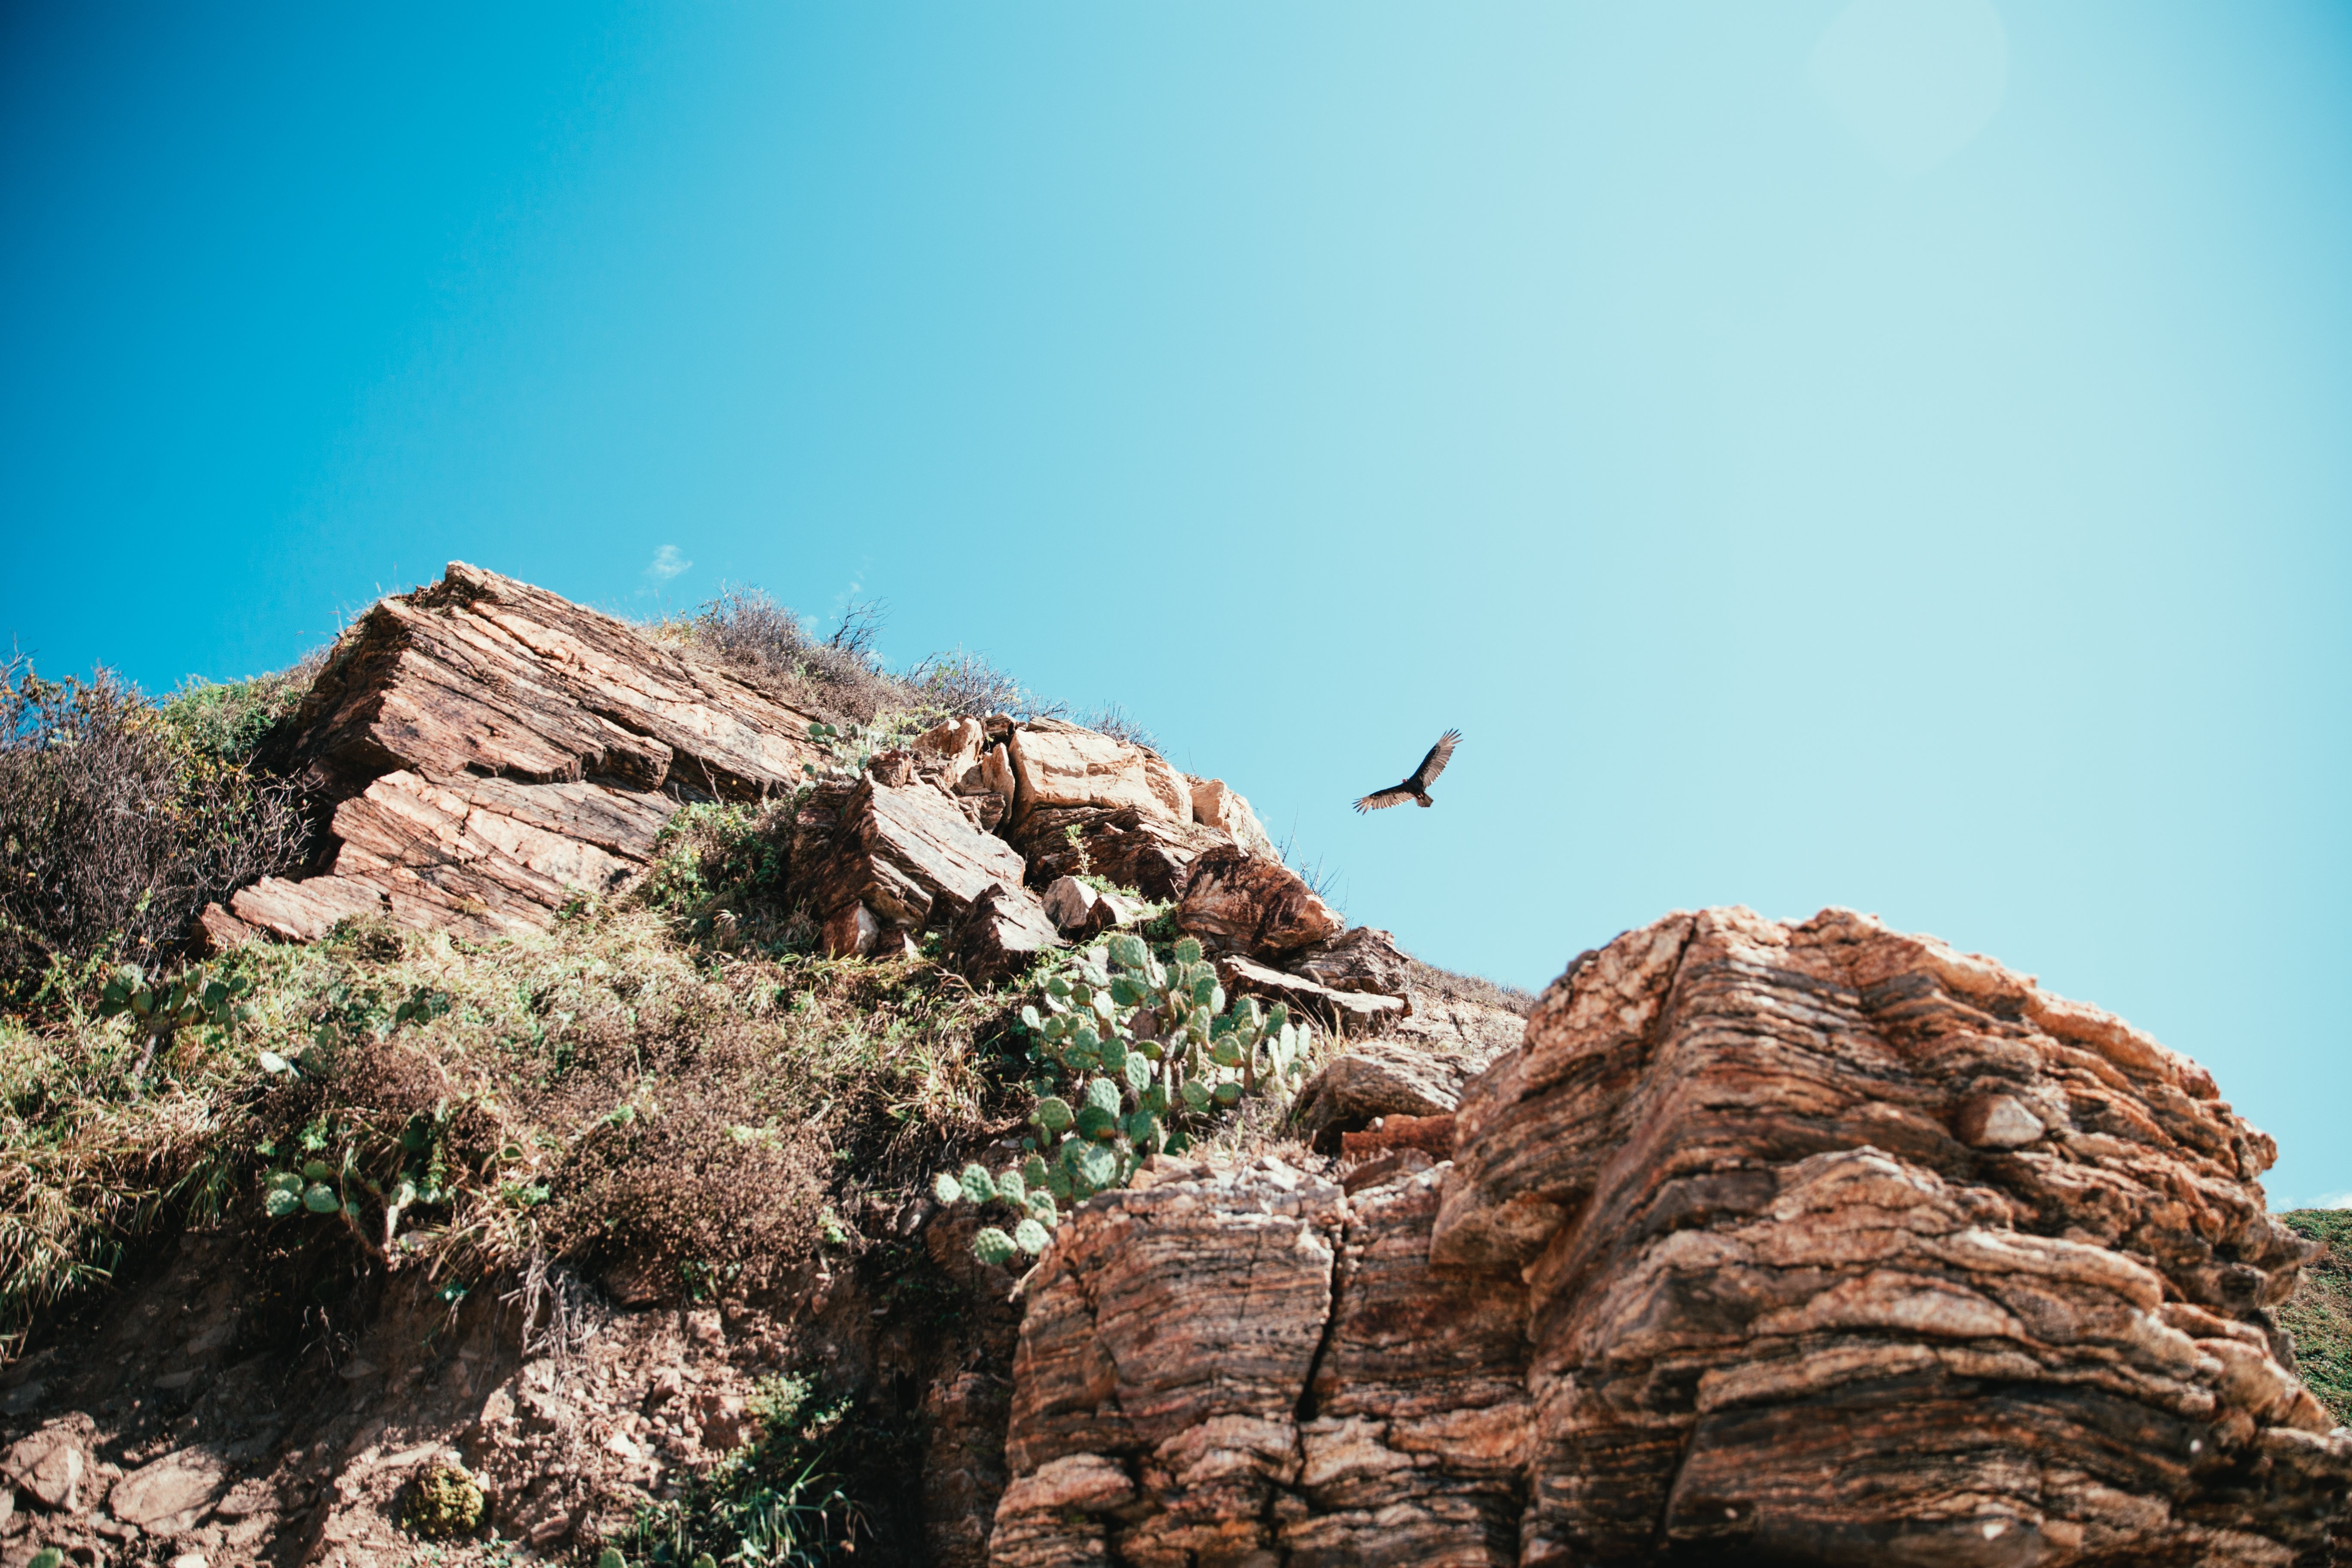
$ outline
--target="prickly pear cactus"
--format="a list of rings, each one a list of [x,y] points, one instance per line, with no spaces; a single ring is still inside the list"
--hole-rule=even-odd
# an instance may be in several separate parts
[[[1211,1121],[1255,1095],[1286,1096],[1305,1071],[1311,1046],[1310,1032],[1280,1004],[1266,1011],[1253,996],[1229,1003],[1197,941],[1188,937],[1162,949],[1121,932],[1048,975],[1021,1016],[1039,1073],[1027,1160],[1019,1167],[993,1174],[976,1163],[936,1178],[935,1195],[941,1204],[1002,1205],[1012,1211],[1012,1230],[988,1226],[974,1238],[974,1254],[991,1265],[1043,1253],[1060,1217],[1060,1206],[1127,1184],[1151,1152],[1181,1152]]]

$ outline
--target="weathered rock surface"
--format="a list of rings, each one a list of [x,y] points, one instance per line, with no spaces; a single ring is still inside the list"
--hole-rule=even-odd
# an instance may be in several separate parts
[[[1131,926],[1143,917],[1148,907],[1113,892],[1105,892],[1066,875],[1048,887],[1043,899],[1044,911],[1063,934],[1078,940],[1115,928]]]
[[[1334,990],[1302,976],[1276,969],[1234,953],[1215,960],[1220,982],[1231,994],[1246,994],[1286,1004],[1293,1014],[1341,1035],[1366,1035],[1381,1030],[1406,1013],[1405,999],[1364,992]]]
[[[1027,967],[1038,955],[1066,944],[1040,903],[1023,889],[998,884],[987,888],[973,901],[952,932],[951,946],[958,967],[969,977],[984,982],[999,981]]]
[[[1308,949],[1289,962],[1291,971],[1332,990],[1372,993],[1394,996],[1406,995],[1412,963],[1389,932],[1375,928],[1356,927]]]
[[[803,783],[810,716],[782,705],[711,663],[650,643],[623,623],[493,573],[453,563],[441,584],[378,603],[336,642],[277,762],[334,802],[332,862],[324,877],[257,884],[230,900],[234,918],[289,941],[311,941],[349,915],[381,910],[403,923],[479,938],[543,928],[572,897],[608,891],[647,863],[658,831],[684,795],[749,801]]]
[[[451,563],[441,584],[380,601],[338,640],[303,707],[295,757],[353,792],[378,775],[404,768],[437,780],[476,773],[534,784],[604,777],[642,791],[672,782],[719,799],[752,799],[801,782],[801,763],[815,759],[805,739],[812,717],[777,702],[712,663],[647,642],[626,625],[540,589],[461,563]]]
[[[1452,1162],[1430,1163],[1429,1137],[1351,1173],[1346,1191],[1282,1170],[1156,1164],[1142,1187],[1082,1205],[1040,1264],[1024,1325],[993,1562],[1006,1563],[2142,1564],[2322,1563],[2352,1484],[2352,1445],[2294,1379],[2266,1309],[2289,1293],[2308,1247],[2267,1215],[2256,1180],[2273,1152],[2197,1067],[2105,1013],[2054,997],[1991,963],[1836,910],[1796,926],[1731,910],[1674,916],[1580,959],[1545,995],[1515,1048],[1455,1094]]]
[[[1060,720],[1040,719],[1024,721],[1011,731],[1007,748],[1017,783],[1017,811],[1025,814],[1038,809],[1087,806],[1109,809],[1133,809],[1179,824],[1190,824],[1194,818],[1189,782],[1150,750]]]
[[[1080,807],[1043,807],[1024,814],[1013,839],[1029,863],[1031,886],[1044,888],[1065,876],[1091,871],[1154,900],[1172,900],[1182,897],[1194,860],[1204,852],[1230,843],[1220,830],[1133,808]]]
[[[1394,1116],[1425,1117],[1454,1112],[1468,1082],[1499,1053],[1472,1041],[1410,1037],[1402,1027],[1390,1036],[1356,1044],[1318,1070],[1301,1088],[1292,1109],[1293,1122],[1318,1150],[1336,1153],[1339,1134],[1367,1126],[1375,1119]]]
[[[1003,840],[979,828],[960,811],[950,797],[926,782],[895,787],[870,777],[856,784],[838,807],[829,839],[804,862],[796,855],[792,879],[814,917],[830,927],[862,904],[878,930],[915,933],[933,923],[953,923],[991,887],[1022,888],[1025,868],[1020,855]],[[871,952],[871,947],[836,948],[835,952]]]
[[[1193,861],[1177,914],[1178,925],[1216,951],[1239,952],[1262,959],[1275,959],[1338,936],[1344,928],[1339,917],[1289,868],[1228,845],[1209,850]]]
[[[1270,860],[1279,860],[1278,853],[1246,799],[1220,779],[1187,778],[1191,788],[1193,821],[1224,833],[1238,848]]]
[[[74,1412],[15,1442],[0,1458],[0,1477],[47,1509],[72,1511],[84,1503],[84,1481],[93,1464],[90,1448],[96,1425],[85,1413]]]
[[[177,1449],[131,1472],[114,1483],[108,1496],[108,1508],[117,1520],[159,1532],[178,1533],[191,1529],[227,1484],[230,1466],[216,1453],[202,1446]]]
[[[1029,1304],[1016,1356],[1007,1459],[1014,1478],[998,1505],[991,1563],[1023,1567],[1118,1562],[1153,1565],[1243,1562],[1275,1542],[1268,1517],[1278,1496],[1296,1496],[1303,1464],[1297,1412],[1324,1338],[1344,1197],[1338,1184],[1269,1162],[1238,1172],[1160,1160],[1131,1189],[1103,1194],[1047,1255],[1028,1288]]]

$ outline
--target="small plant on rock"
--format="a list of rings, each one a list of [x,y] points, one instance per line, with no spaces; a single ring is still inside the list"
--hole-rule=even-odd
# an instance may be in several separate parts
[[[1019,1166],[993,1173],[976,1163],[937,1178],[934,1195],[943,1204],[1003,1205],[1011,1225],[983,1227],[973,1239],[974,1255],[993,1266],[1043,1252],[1060,1219],[1060,1206],[1127,1184],[1150,1153],[1185,1150],[1196,1128],[1253,1095],[1287,1093],[1308,1058],[1309,1031],[1279,1003],[1264,1011],[1255,996],[1228,1001],[1197,941],[1188,936],[1161,950],[1122,932],[1046,975],[1037,999],[1020,1013],[1039,1068],[1029,1157]]]

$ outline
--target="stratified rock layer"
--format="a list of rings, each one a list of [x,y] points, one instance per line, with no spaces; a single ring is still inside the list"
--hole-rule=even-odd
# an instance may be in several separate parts
[[[2042,994],[2029,977],[1841,910],[1793,926],[1732,910],[1674,916],[1577,960],[1528,1020],[1525,1040],[1459,1092],[1454,1161],[1338,1187],[1267,1163],[1242,1170],[1159,1162],[1138,1190],[1097,1197],[1077,1212],[1030,1281],[993,1560],[1001,1563],[1499,1563],[2320,1564],[2352,1483],[2352,1445],[2299,1384],[2267,1309],[2288,1295],[2309,1248],[2267,1215],[2257,1179],[2274,1153],[2196,1067],[2104,1012]]]
[[[237,920],[287,940],[313,941],[342,917],[379,910],[404,923],[484,938],[545,927],[571,897],[610,891],[645,866],[680,795],[748,801],[802,784],[811,716],[782,705],[709,662],[653,645],[623,623],[507,577],[453,562],[440,584],[377,603],[337,642],[303,706],[290,755],[278,759],[336,805],[328,874],[295,883],[272,879],[238,892],[229,906]]]

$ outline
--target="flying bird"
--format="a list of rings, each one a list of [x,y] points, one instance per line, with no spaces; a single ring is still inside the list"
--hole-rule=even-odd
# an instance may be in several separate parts
[[[1423,808],[1433,804],[1426,791],[1444,769],[1462,737],[1459,730],[1449,730],[1432,747],[1412,774],[1396,785],[1371,793],[1355,801],[1354,807],[1360,813],[1388,807],[1412,799]]]

